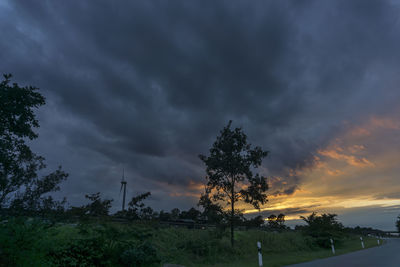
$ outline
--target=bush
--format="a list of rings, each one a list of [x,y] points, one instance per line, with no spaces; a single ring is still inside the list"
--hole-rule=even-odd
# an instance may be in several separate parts
[[[120,262],[125,266],[150,266],[159,263],[160,261],[158,258],[157,253],[155,249],[148,241],[144,243],[125,250],[121,255],[120,258]]]
[[[51,225],[41,220],[24,218],[23,216],[19,218],[10,218],[6,221],[2,222],[0,226],[0,266],[27,266],[32,265],[39,266],[43,266],[47,265],[46,254],[47,249],[52,245],[47,238],[46,240],[46,233],[51,226]]]
[[[115,266],[120,264],[124,266],[149,266],[159,261],[156,251],[148,240],[152,235],[141,229],[132,228],[126,229],[109,224],[98,225],[90,224],[83,224],[78,226],[80,237],[70,241],[59,247],[54,248],[49,254],[53,264],[60,266]]]
[[[58,266],[106,266],[111,263],[105,258],[103,253],[103,249],[100,243],[95,239],[77,239],[61,247],[57,247],[50,251],[48,255],[51,259],[52,263]]]
[[[324,248],[330,248],[331,245],[330,240],[332,237],[335,241],[335,244],[340,245],[341,242],[345,235],[343,229],[343,225],[336,220],[337,214],[326,214],[318,215],[315,213],[313,213],[307,217],[301,217],[308,225],[301,228],[304,233],[314,238],[317,245]]]
[[[313,238],[308,236],[304,236],[303,234],[294,232],[280,232],[282,233],[253,230],[249,231],[238,232],[240,233],[237,244],[244,253],[252,253],[255,249],[257,240],[262,243],[262,249],[268,253],[290,252],[299,251],[307,251],[315,249],[317,247]]]

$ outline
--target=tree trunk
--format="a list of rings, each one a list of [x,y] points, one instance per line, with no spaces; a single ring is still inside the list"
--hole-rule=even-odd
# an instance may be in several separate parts
[[[234,189],[232,186],[232,190],[231,207],[231,245],[233,248],[234,244]]]
[[[234,244],[234,202],[232,202],[231,205],[231,210],[232,208],[231,213],[231,245],[233,248]]]

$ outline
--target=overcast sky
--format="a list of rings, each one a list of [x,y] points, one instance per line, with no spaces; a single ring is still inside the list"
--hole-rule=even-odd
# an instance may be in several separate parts
[[[400,89],[400,6],[398,1],[367,0],[307,1],[303,0],[281,1],[6,1],[0,2],[0,73],[13,73],[15,83],[37,86],[48,101],[37,113],[40,121],[39,138],[32,143],[34,150],[45,157],[50,171],[60,165],[70,174],[58,196],[66,196],[71,205],[82,205],[86,193],[102,192],[105,197],[114,198],[114,211],[120,208],[119,186],[123,167],[126,173],[128,198],[138,193],[152,191],[152,197],[147,203],[157,210],[186,209],[196,205],[204,184],[205,167],[197,155],[207,153],[220,130],[232,119],[234,127],[242,127],[251,143],[270,151],[259,172],[269,177],[269,203],[262,208],[262,215],[284,212],[290,220],[312,212],[336,212],[344,224],[393,229],[395,220],[400,211],[400,122],[399,111]]]

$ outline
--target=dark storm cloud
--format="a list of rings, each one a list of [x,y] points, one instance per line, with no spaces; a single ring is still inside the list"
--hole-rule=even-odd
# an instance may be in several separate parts
[[[297,185],[295,185],[290,187],[289,187],[285,189],[279,190],[277,190],[272,193],[269,194],[272,196],[289,195],[291,195],[296,191],[297,187]],[[274,185],[273,187],[274,189],[278,187]]]
[[[356,121],[369,112],[384,112],[399,99],[399,94],[394,92],[390,98],[379,92],[380,88],[388,86],[396,76],[386,70],[399,65],[398,9],[387,1],[224,1],[192,2],[136,1],[120,5],[107,1],[77,1],[73,2],[33,1],[9,1],[0,5],[0,29],[2,33],[0,44],[0,72],[13,72],[17,82],[39,86],[47,97],[49,104],[39,112],[42,127],[36,148],[53,163],[62,163],[71,174],[66,190],[71,193],[93,191],[103,191],[113,197],[113,182],[117,188],[122,166],[135,180],[133,190],[162,190],[163,184],[179,185],[183,191],[192,181],[199,183],[203,180],[204,168],[196,155],[206,153],[218,132],[231,118],[236,126],[242,126],[252,143],[272,151],[264,163],[267,174],[284,177],[286,183],[273,188],[275,194],[292,194],[301,181],[296,174],[289,175],[291,170],[313,166],[314,152],[340,131],[343,120]]]

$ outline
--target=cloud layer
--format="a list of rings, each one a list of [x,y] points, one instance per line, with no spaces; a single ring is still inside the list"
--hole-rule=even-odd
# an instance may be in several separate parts
[[[0,73],[13,73],[17,82],[38,86],[47,98],[47,105],[37,113],[41,122],[40,137],[33,145],[38,152],[47,158],[51,168],[61,163],[71,176],[62,189],[72,204],[80,203],[85,193],[101,191],[107,196],[118,199],[119,180],[124,167],[128,178],[128,193],[153,191],[151,204],[157,208],[169,209],[174,206],[187,208],[194,204],[204,178],[204,167],[196,155],[206,153],[221,128],[232,118],[235,126],[242,126],[252,143],[272,152],[260,170],[270,178],[272,196],[292,196],[311,181],[324,184],[324,179],[315,175],[323,168],[329,177],[352,175],[344,166],[337,167],[337,160],[355,168],[365,166],[364,170],[376,169],[391,176],[396,168],[393,164],[381,170],[377,162],[385,160],[385,147],[374,145],[381,139],[397,141],[398,127],[386,127],[378,134],[370,134],[369,146],[360,141],[371,128],[389,124],[394,121],[400,97],[399,84],[400,41],[398,15],[399,7],[390,1],[344,1],[247,1],[189,2],[137,1],[119,5],[109,1],[52,2],[48,1],[6,1],[0,4]],[[343,136],[350,129],[358,134],[352,139]],[[371,160],[378,150],[382,158]],[[399,182],[388,179],[387,187]],[[385,191],[375,196],[386,197]],[[340,182],[346,187],[347,178]],[[336,142],[339,137],[345,144]]]

